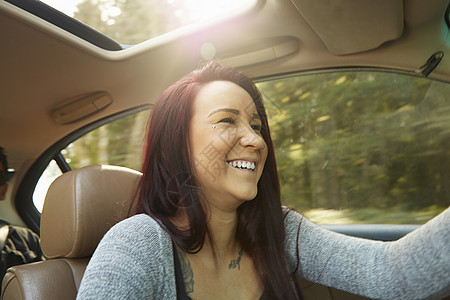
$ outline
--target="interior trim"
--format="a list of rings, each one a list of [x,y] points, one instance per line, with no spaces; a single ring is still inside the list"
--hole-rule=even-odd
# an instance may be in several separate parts
[[[280,38],[254,42],[251,44],[223,52],[218,55],[218,61],[222,64],[232,66],[236,68],[274,61],[293,54],[299,51],[299,41],[294,37],[284,37]]]
[[[421,226],[419,225],[408,225],[386,224],[344,224],[342,225],[319,225],[323,228],[339,233],[351,236],[356,237],[374,240],[387,241],[393,241],[397,240]]]
[[[318,0],[314,1],[302,0],[291,0],[299,12],[321,39],[327,48],[332,54],[339,55],[353,54],[374,49],[378,47],[385,42],[397,39],[402,35],[404,28],[403,0],[380,0],[376,1],[368,0],[360,0],[356,1],[340,0],[328,1]]]

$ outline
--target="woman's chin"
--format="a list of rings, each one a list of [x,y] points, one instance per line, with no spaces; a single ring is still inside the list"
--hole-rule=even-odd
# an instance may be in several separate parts
[[[239,199],[243,202],[246,202],[251,201],[255,199],[257,195],[257,189],[256,191],[252,191],[244,194],[243,192],[241,196],[240,194],[238,198]]]

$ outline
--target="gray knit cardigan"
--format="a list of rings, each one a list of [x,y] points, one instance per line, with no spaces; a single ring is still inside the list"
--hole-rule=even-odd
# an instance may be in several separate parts
[[[398,241],[392,242],[382,242],[350,237],[323,229],[294,211],[290,211],[285,220],[286,239],[285,249],[289,267],[292,272],[297,264],[297,241],[300,259],[298,273],[307,280],[356,294],[378,299],[414,299],[437,298],[450,293],[450,209],[447,210],[427,223]],[[171,239],[155,220],[143,213],[127,219],[114,226],[103,238],[88,265],[81,283],[77,299],[176,299],[176,290],[172,243]],[[301,225],[298,242],[296,232]]]

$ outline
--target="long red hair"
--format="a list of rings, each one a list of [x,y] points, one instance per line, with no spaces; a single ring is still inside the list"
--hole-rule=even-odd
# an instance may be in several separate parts
[[[145,157],[142,168],[143,174],[139,185],[138,194],[132,205],[131,214],[145,213],[157,220],[170,235],[176,244],[185,251],[194,253],[200,250],[208,234],[207,217],[199,197],[198,186],[193,175],[189,154],[189,123],[192,116],[193,102],[199,90],[208,82],[223,80],[233,82],[247,91],[252,98],[262,122],[262,136],[268,146],[268,155],[263,172],[258,184],[258,193],[254,200],[246,202],[238,208],[238,224],[236,237],[243,248],[252,258],[265,286],[266,291],[272,299],[293,299],[297,297],[287,267],[284,250],[284,218],[280,198],[280,188],[273,145],[268,125],[267,117],[260,92],[250,78],[232,68],[223,66],[215,62],[211,62],[204,67],[194,71],[182,78],[166,90],[154,105],[149,121]],[[175,216],[179,208],[183,208],[188,218],[190,227],[188,231],[181,230],[171,222],[170,218]]]

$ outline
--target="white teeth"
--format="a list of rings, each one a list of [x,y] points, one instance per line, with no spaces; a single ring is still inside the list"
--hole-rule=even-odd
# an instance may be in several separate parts
[[[229,165],[235,168],[239,168],[243,169],[254,170],[256,166],[254,162],[242,161],[235,161],[231,162],[228,162]]]

